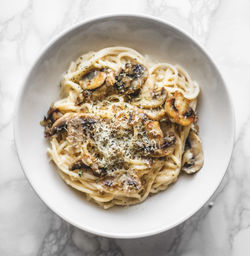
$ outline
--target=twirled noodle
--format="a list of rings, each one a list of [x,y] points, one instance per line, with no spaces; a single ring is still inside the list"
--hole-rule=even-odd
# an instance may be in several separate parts
[[[121,47],[109,47],[96,52],[90,52],[81,56],[71,63],[61,82],[61,94],[62,98],[54,103],[49,110],[47,116],[42,123],[45,127],[45,134],[51,145],[48,149],[49,156],[56,165],[60,175],[65,182],[75,189],[85,193],[87,197],[103,207],[107,208],[117,205],[131,205],[144,201],[152,193],[156,193],[167,188],[171,183],[175,182],[182,168],[189,173],[193,173],[202,167],[203,160],[199,162],[198,168],[196,161],[197,151],[199,155],[199,160],[202,155],[201,142],[187,140],[190,130],[197,132],[197,117],[195,111],[199,89],[198,85],[181,66],[165,63],[151,64],[139,53],[131,48]],[[183,152],[189,150],[185,156],[186,162],[182,161]],[[196,155],[192,149],[192,145],[196,146]]]

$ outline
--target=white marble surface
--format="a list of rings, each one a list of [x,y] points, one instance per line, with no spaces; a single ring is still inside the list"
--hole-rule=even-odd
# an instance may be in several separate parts
[[[250,37],[249,31],[250,23],[250,1],[246,0],[138,0],[134,1],[122,0],[53,0],[1,0],[0,7],[0,157],[0,255],[22,256],[27,255],[51,256],[110,255],[166,255],[174,256],[178,255],[189,256],[231,255],[235,256],[248,255],[250,251],[250,166],[250,100],[250,81],[249,77],[250,63],[249,53]],[[106,13],[120,13],[118,12],[139,13],[147,13],[171,21],[191,34],[204,45],[214,58],[221,70],[226,80],[235,105],[236,119],[236,143],[230,167],[220,187],[210,202],[201,209],[197,214],[187,221],[174,229],[156,236],[141,239],[127,240],[119,240],[103,238],[88,234],[68,224],[52,213],[37,196],[25,178],[18,161],[14,144],[12,119],[16,97],[22,81],[29,68],[41,49],[54,35],[76,23],[90,17]]]

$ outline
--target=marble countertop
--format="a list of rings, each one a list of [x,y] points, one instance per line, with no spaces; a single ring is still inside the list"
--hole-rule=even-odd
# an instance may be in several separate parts
[[[0,154],[0,255],[9,256],[37,255],[41,256],[120,255],[151,255],[216,256],[231,255],[236,256],[247,255],[250,250],[250,166],[250,99],[250,79],[242,74],[248,74],[250,67],[249,49],[250,41],[249,29],[250,25],[250,0],[139,0],[135,1],[119,0],[53,0],[1,0],[0,9]],[[108,13],[147,13],[170,21],[194,36],[211,54],[224,75],[234,102],[236,117],[236,140],[232,160],[227,173],[220,187],[211,200],[200,211],[187,221],[174,229],[156,236],[146,238],[129,240],[108,239],[89,234],[70,225],[51,212],[35,193],[24,176],[18,160],[13,137],[13,114],[17,93],[25,75],[41,49],[54,35],[76,23],[90,17]]]

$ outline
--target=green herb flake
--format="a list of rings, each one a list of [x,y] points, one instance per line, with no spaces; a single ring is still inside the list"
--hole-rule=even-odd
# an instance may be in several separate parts
[[[82,177],[82,170],[79,170],[78,172],[78,176],[81,177]]]

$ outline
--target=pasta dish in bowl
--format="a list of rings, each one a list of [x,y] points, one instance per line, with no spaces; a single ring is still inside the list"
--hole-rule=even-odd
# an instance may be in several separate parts
[[[226,171],[233,147],[234,131],[234,119],[233,110],[225,82],[210,56],[193,38],[172,25],[159,19],[143,15],[109,15],[82,22],[59,35],[45,48],[29,71],[21,89],[16,108],[14,126],[16,148],[22,166],[27,179],[43,202],[54,212],[66,221],[83,230],[103,236],[119,238],[135,238],[148,236],[171,229],[186,220],[201,208],[217,189]]]
[[[145,200],[149,194],[154,194],[166,189],[170,184],[176,181],[181,170],[189,174],[197,172],[203,166],[203,155],[201,142],[198,136],[197,114],[195,112],[199,90],[199,86],[181,66],[164,63],[153,63],[133,49],[124,47],[109,47],[96,52],[90,52],[79,57],[76,61],[72,62],[68,70],[63,76],[61,83],[61,93],[62,99],[57,101],[52,105],[42,123],[45,127],[45,135],[50,142],[51,146],[48,150],[49,156],[57,166],[60,175],[67,184],[86,194],[88,199],[91,199],[106,209],[116,205],[129,205],[136,204]]]

